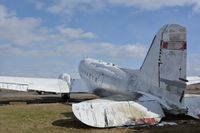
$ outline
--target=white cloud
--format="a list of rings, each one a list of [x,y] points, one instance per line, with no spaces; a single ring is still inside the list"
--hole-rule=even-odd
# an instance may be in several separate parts
[[[143,46],[145,45],[137,44],[133,44],[119,45],[117,46],[110,43],[103,43],[100,45],[102,52],[103,50],[105,55],[106,54],[109,56],[120,58],[120,57],[125,58],[143,58],[146,54],[146,47]]]
[[[83,57],[94,57],[99,56],[116,58],[125,59],[123,58],[128,58],[143,59],[146,54],[147,49],[143,46],[145,45],[137,44],[117,45],[116,45],[109,43],[95,43],[77,42],[70,42],[70,44],[56,45],[52,45],[48,47],[37,49],[28,49],[21,48],[8,44],[1,44],[0,47],[0,55],[7,55],[22,56],[26,57],[29,56],[34,57],[32,56],[38,57],[43,56],[50,57],[55,56],[59,56],[73,58],[79,58],[79,59]]]
[[[91,39],[96,37],[94,33],[90,32],[86,32],[79,28],[69,28],[62,25],[53,28],[49,28],[42,26],[42,20],[38,18],[28,17],[24,18],[20,18],[15,15],[17,14],[8,11],[4,6],[0,5],[0,39],[8,41],[13,44],[22,46],[27,45],[25,46],[30,45],[34,43],[50,41],[54,41],[56,39],[60,41],[74,40],[81,39]]]
[[[57,26],[57,28],[56,28],[62,36],[66,37],[70,39],[77,39],[86,38],[91,39],[96,37],[96,35],[94,33],[90,32],[84,32],[82,29],[78,28],[66,28],[65,26],[61,25],[62,26]]]
[[[180,6],[184,6],[190,4],[194,4],[192,3],[196,1],[190,0],[107,0],[112,4],[124,6],[134,7],[136,8],[148,10],[152,10],[164,7],[169,7]]]
[[[91,10],[96,11],[102,9],[106,6],[106,2],[103,0],[57,0],[59,1],[55,0],[54,1],[54,2],[46,7],[46,9],[47,11],[52,13],[57,14],[61,13],[61,12],[65,14],[70,15],[75,11],[73,10]]]
[[[10,55],[28,57],[26,56],[35,57],[41,57],[41,56],[50,58],[56,56],[61,56],[71,60],[79,60],[83,57],[87,56],[92,57],[101,56],[114,58],[119,59],[130,59],[134,58],[139,59],[143,59],[146,54],[147,49],[141,44],[126,44],[116,45],[109,42],[94,42],[96,41],[89,42],[85,40],[90,39],[94,39],[98,36],[91,32],[87,32],[80,28],[72,28],[61,25],[49,28],[42,25],[42,20],[39,18],[29,17],[23,18],[19,18],[14,12],[8,11],[6,7],[0,5],[0,55]],[[188,70],[189,75],[200,74],[200,62],[199,64],[200,55],[191,55],[188,60]],[[111,0],[108,2],[115,4],[125,4],[126,6],[130,6],[135,5],[133,1],[124,0],[124,1],[117,0],[113,1]],[[163,6],[159,1],[156,6],[148,5],[153,8],[159,8]],[[182,3],[178,1],[172,3],[178,3],[170,5],[184,5],[184,0]],[[199,5],[194,5],[195,10],[199,11]],[[90,2],[90,0],[86,0],[82,2]],[[145,7],[140,6],[144,9]],[[99,7],[104,7],[103,5]]]
[[[98,55],[105,56],[110,56],[114,58],[124,58],[122,57],[131,58],[141,58],[145,55],[146,49],[143,45],[137,44],[114,45],[114,44],[107,42],[95,42],[96,35],[91,32],[86,32],[80,28],[72,28],[61,25],[49,28],[42,25],[42,20],[37,18],[30,17],[26,18],[21,18],[17,17],[15,13],[12,13],[5,8],[4,6],[0,5],[0,15],[1,13],[0,20],[0,42],[5,42],[0,44],[0,54],[6,54],[18,56],[67,56],[71,57],[71,55],[78,57],[83,56],[94,56]],[[90,42],[87,41],[89,38]]]
[[[41,40],[41,37],[37,35],[36,31],[35,30],[40,24],[40,19],[38,19],[30,17],[25,18],[21,19],[17,17],[16,17],[15,13],[11,12],[8,11],[4,6],[0,5],[0,38],[3,40],[7,40],[13,43],[19,44],[21,45],[30,43],[36,40]]]
[[[198,0],[52,0],[54,1],[50,4],[47,4],[42,8],[48,12],[55,14],[65,15],[66,18],[70,18],[76,11],[97,11],[104,10],[110,7],[116,6],[121,7],[129,7],[138,9],[143,10],[154,10],[159,9],[164,7],[191,6],[193,9],[193,11],[198,12],[200,11],[200,1]]]

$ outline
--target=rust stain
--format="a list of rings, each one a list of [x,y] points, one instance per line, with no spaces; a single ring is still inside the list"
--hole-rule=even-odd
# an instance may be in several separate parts
[[[200,120],[200,114],[196,115],[199,117]]]
[[[156,118],[146,118],[144,119],[145,123],[152,125],[157,123],[158,122],[154,119]]]
[[[154,118],[143,118],[135,120],[135,123],[139,125],[140,124],[146,124],[153,125],[159,122]]]

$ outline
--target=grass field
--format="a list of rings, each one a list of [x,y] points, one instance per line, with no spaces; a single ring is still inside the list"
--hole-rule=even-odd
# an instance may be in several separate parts
[[[129,130],[124,128],[118,129],[114,128],[110,129],[97,129],[86,126],[77,120],[73,114],[70,105],[58,104],[31,104],[29,105],[12,105],[0,106],[0,133],[57,133],[84,132],[94,132],[98,133],[110,131],[116,132],[125,132]]]
[[[153,132],[151,133],[160,132],[200,132],[200,124],[199,122],[191,123],[183,123],[177,126],[152,127],[147,127],[132,129],[134,128],[114,128],[104,129],[92,128],[85,125],[78,121],[73,114],[70,105],[62,104],[33,104],[25,105],[27,104],[23,105],[10,105],[0,106],[0,133],[68,133],[75,132],[104,133],[109,132],[113,133],[132,132]]]

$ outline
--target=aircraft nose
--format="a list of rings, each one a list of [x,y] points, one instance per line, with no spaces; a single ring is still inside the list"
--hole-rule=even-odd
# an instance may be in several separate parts
[[[85,61],[84,60],[81,60],[79,64],[79,70],[83,65],[84,67]]]
[[[82,69],[88,66],[88,63],[87,59],[82,59],[84,60],[81,60],[79,65],[79,69]]]
[[[84,58],[82,61],[81,59],[79,66],[85,65],[86,64],[86,60]]]

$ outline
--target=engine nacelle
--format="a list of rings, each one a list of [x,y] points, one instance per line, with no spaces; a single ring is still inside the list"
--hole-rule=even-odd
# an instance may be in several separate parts
[[[68,84],[69,90],[71,91],[72,80],[70,75],[66,73],[62,73],[58,78],[64,81]],[[62,93],[61,96],[64,100],[68,101],[70,98],[70,92],[68,93]]]
[[[58,78],[66,82],[67,82],[67,83],[71,89],[71,76],[70,75],[66,73],[62,73]]]

